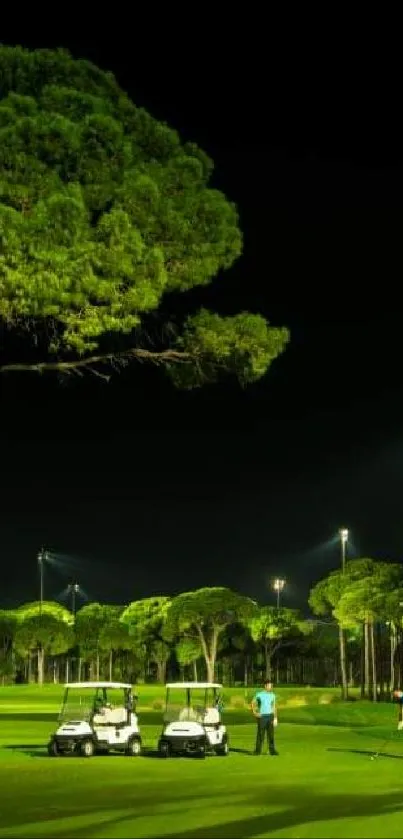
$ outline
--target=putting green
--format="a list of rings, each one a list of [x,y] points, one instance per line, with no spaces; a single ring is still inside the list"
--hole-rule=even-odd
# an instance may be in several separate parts
[[[278,757],[253,757],[254,728],[245,712],[228,711],[226,716],[231,742],[231,753],[227,758],[213,757],[203,760],[180,758],[163,761],[148,751],[146,756],[135,758],[117,756],[82,758],[48,758],[45,745],[55,725],[54,715],[45,713],[51,703],[45,690],[42,704],[37,692],[24,702],[15,687],[15,703],[8,688],[2,705],[0,688],[0,837],[158,837],[184,839],[235,837],[369,837],[402,836],[403,798],[403,738],[396,730],[395,708],[388,706],[373,707],[364,703],[354,703],[354,707],[305,708],[307,721],[291,722],[291,715],[301,711],[285,712],[277,730]],[[149,711],[144,717],[142,732],[147,751],[155,746],[160,728],[159,713]],[[318,712],[321,719],[315,724],[309,724],[309,718]],[[381,748],[381,757],[371,761],[370,754]],[[341,725],[349,713],[351,717],[350,725]],[[333,714],[335,725],[324,725]]]

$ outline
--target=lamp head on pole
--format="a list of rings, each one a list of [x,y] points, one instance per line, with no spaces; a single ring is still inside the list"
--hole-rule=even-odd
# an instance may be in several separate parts
[[[43,548],[41,548],[37,556],[39,566],[40,564],[41,566],[44,561],[46,562],[50,559],[50,555],[48,551],[47,551]]]
[[[349,534],[349,530],[346,528],[341,528],[339,531],[340,537],[343,545],[345,545],[347,543]]]
[[[273,588],[276,592],[280,592],[284,589],[286,581],[284,579],[280,578],[276,578],[273,582]]]

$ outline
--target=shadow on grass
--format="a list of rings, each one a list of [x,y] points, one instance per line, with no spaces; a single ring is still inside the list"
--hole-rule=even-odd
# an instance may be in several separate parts
[[[2,747],[5,750],[19,751],[34,750],[38,751],[44,748],[43,744],[22,744],[9,744]]]
[[[329,752],[334,752],[356,754],[364,756],[373,757],[384,757],[396,759],[403,759],[403,755],[399,754],[377,751],[376,749],[366,750],[353,749],[343,748],[330,747],[326,749]]]
[[[82,756],[76,753],[69,753],[55,757],[50,757],[47,750],[47,746],[42,744],[10,744],[3,747],[6,750],[17,752],[36,758],[46,758],[47,760],[66,759],[74,758],[82,760],[85,759]],[[161,759],[159,753],[155,750],[144,748],[141,753],[141,757],[153,758],[157,758]],[[120,752],[111,751],[110,753],[101,753],[94,755],[94,759],[101,757],[106,757],[110,758],[126,756]],[[132,755],[131,759],[135,759]]]
[[[360,819],[373,816],[388,816],[402,812],[403,805],[400,791],[379,796],[338,794],[332,795],[315,794],[311,788],[286,786],[282,787],[268,785],[267,789],[254,795],[242,797],[234,802],[234,811],[238,806],[240,814],[244,806],[259,808],[260,814],[243,818],[234,818],[226,822],[163,834],[165,839],[246,839],[250,839],[263,835],[271,835],[274,831],[287,830],[295,830],[298,826],[322,822],[335,822],[345,818],[353,818]],[[132,813],[103,820],[98,826],[103,830],[114,827],[118,836],[124,824],[130,823],[132,834],[136,834],[136,814],[134,809]],[[199,801],[213,799],[214,795],[181,796],[182,809],[171,811],[170,816],[180,813],[184,815]],[[88,835],[88,823],[86,827],[74,827],[58,829],[55,834],[58,838],[78,839]],[[159,803],[169,799],[170,803],[179,801],[170,788],[169,796],[158,796]],[[280,811],[262,814],[261,810],[264,805],[268,807],[281,807]],[[150,825],[149,837],[156,836]],[[144,810],[142,806],[143,812],[138,812],[137,817],[144,817]],[[88,816],[88,809],[81,811]]]
[[[47,712],[36,713],[32,712],[18,713],[0,713],[0,722],[11,722],[48,722],[57,721],[57,715],[53,712]]]
[[[333,795],[314,795],[311,789],[287,787],[281,788],[274,787],[271,802],[268,795],[267,805],[284,806],[283,810],[279,812],[262,814],[243,819],[236,819],[209,827],[202,827],[170,834],[164,834],[164,839],[232,839],[252,839],[263,834],[269,835],[275,831],[295,829],[300,825],[323,821],[327,822],[348,818],[360,818],[371,816],[387,815],[402,812],[402,799],[400,791],[383,796]],[[262,806],[262,798],[244,798],[239,802],[240,806]],[[290,801],[295,802],[290,807]]]
[[[36,758],[58,759],[54,757],[50,758],[47,750],[47,746],[43,744],[9,744],[4,746],[3,749],[21,753]],[[143,747],[140,757],[151,759],[167,760],[160,755],[156,748],[147,747]],[[170,756],[169,761],[176,760],[190,760],[195,761],[201,759],[194,755],[176,755],[174,754]],[[128,757],[124,753],[116,751],[111,752],[102,754],[103,753],[96,754],[93,758],[104,757],[112,758],[115,757]],[[59,756],[59,759],[73,758],[84,760],[81,755],[73,753]],[[236,752],[248,755],[254,753],[241,749],[231,749],[231,752]],[[213,759],[217,757],[216,755],[206,755],[207,760]],[[131,756],[132,760],[135,757]]]

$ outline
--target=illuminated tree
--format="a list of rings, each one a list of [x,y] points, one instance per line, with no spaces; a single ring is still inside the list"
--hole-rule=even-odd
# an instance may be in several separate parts
[[[144,645],[147,652],[147,660],[156,664],[158,681],[162,683],[165,681],[166,668],[171,650],[164,637],[163,632],[170,603],[170,598],[163,596],[157,596],[134,601],[124,610],[121,619],[122,623],[128,626],[130,635],[138,646]]]
[[[178,664],[181,668],[185,668],[191,665],[193,666],[193,680],[198,681],[197,663],[203,654],[200,640],[196,638],[183,638],[175,645],[175,653]]]
[[[220,271],[230,268],[240,255],[243,245],[235,206],[210,185],[213,164],[193,143],[182,143],[177,133],[134,105],[118,86],[113,76],[84,61],[74,61],[67,52],[0,47],[0,320],[6,333],[25,334],[35,361],[3,360],[2,371],[24,370],[78,372],[86,368],[102,375],[133,358],[161,363],[179,386],[192,387],[217,379],[221,372],[232,373],[244,384],[260,378],[288,343],[288,330],[270,326],[260,315],[244,312],[225,317],[201,308],[175,324],[164,314],[162,326],[150,342],[147,315],[169,309],[169,292],[182,293],[210,284]]]
[[[4,683],[7,676],[11,676],[14,672],[13,649],[13,643],[18,623],[16,614],[14,610],[6,610],[0,609],[0,676]]]
[[[40,614],[31,613],[20,619],[15,633],[14,642],[15,649],[22,655],[30,655],[37,652],[38,666],[38,683],[42,685],[44,680],[44,664],[46,655],[52,655],[56,656],[67,652],[72,646],[74,642],[74,634],[71,624],[49,612]]]
[[[252,615],[256,607],[252,600],[225,587],[201,588],[200,589],[179,595],[173,599],[168,611],[164,634],[169,639],[188,637],[199,640],[205,661],[208,681],[214,681],[219,637],[228,625],[238,622],[242,622]]]
[[[364,672],[364,694],[368,695],[371,687],[373,699],[377,698],[376,646],[374,635],[375,622],[393,621],[396,625],[400,615],[399,603],[401,599],[401,566],[390,563],[378,562],[371,559],[365,558],[347,561],[344,573],[341,569],[333,572],[316,584],[310,592],[309,603],[315,614],[320,615],[328,614],[336,618],[339,626],[340,655],[343,695],[346,699],[348,688],[344,629],[362,628]],[[394,655],[394,649],[392,644],[391,661]]]
[[[90,660],[95,666],[95,678],[99,682],[100,674],[100,655],[105,624],[107,624],[110,613],[107,606],[97,603],[90,603],[80,609],[77,613],[75,621],[75,633],[80,653],[79,672],[81,669],[81,659]]]
[[[248,623],[249,630],[254,641],[263,647],[265,666],[265,677],[269,680],[272,676],[272,659],[277,651],[288,643],[291,636],[295,637],[301,633],[307,634],[309,630],[309,624],[303,620],[297,610],[284,607],[280,608],[269,606],[262,606]]]

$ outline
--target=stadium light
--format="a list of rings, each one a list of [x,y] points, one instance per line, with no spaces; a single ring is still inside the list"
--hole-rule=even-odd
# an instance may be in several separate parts
[[[280,596],[284,588],[286,583],[285,579],[280,578],[276,578],[273,582],[273,588],[276,593],[277,597],[277,607],[279,610],[280,606]]]
[[[346,528],[340,528],[339,532],[341,544],[341,553],[342,569],[344,574],[345,569],[346,553],[346,545],[348,540],[349,534],[349,530]]]

